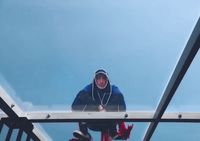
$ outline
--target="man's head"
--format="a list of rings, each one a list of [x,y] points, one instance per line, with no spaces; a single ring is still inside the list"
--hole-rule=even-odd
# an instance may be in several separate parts
[[[102,90],[103,89],[105,89],[108,83],[108,77],[106,71],[102,69],[98,70],[95,72],[95,83],[98,88]]]

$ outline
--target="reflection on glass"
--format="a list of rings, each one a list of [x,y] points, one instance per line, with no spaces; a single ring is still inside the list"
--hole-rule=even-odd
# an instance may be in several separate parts
[[[81,89],[85,84],[90,82],[92,73],[99,68],[104,68],[109,71],[109,76],[114,84],[118,85],[123,93],[128,104],[129,110],[154,110],[156,106],[169,75],[175,63],[177,56],[182,49],[185,42],[185,38],[189,35],[190,31],[193,26],[199,11],[199,4],[195,4],[185,1],[180,9],[179,2],[174,3],[172,7],[165,5],[171,5],[171,2],[156,1],[152,3],[151,1],[133,1],[129,0],[125,2],[119,0],[103,1],[97,1],[89,0],[84,3],[80,0],[76,2],[59,0],[59,2],[51,1],[46,2],[21,0],[16,3],[6,0],[2,0],[0,11],[0,30],[0,45],[1,49],[0,56],[0,73],[7,81],[16,94],[23,102],[23,107],[34,108],[35,105],[46,105],[50,106],[61,105],[70,105],[79,89]],[[187,13],[187,7],[192,7],[192,12]],[[7,9],[13,9],[8,11]]]
[[[199,92],[200,94],[200,86],[199,88],[200,80],[199,74],[200,70],[200,52],[199,50],[197,54],[185,75],[174,96],[167,109],[167,111],[188,111],[192,112],[193,111],[200,112],[200,105],[199,101],[200,97]]]
[[[199,135],[200,128],[200,124],[198,123],[159,123],[159,124],[156,129],[153,135],[151,140],[153,141],[157,141],[161,140],[162,141],[196,141],[200,140],[200,133]]]

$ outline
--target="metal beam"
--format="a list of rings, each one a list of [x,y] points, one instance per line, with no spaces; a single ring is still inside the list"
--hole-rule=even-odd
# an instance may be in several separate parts
[[[3,127],[3,123],[0,119],[0,135]]]
[[[3,115],[6,117],[7,114],[7,117],[17,121],[20,117],[24,117],[24,113],[23,111],[17,104],[6,92],[0,84],[0,110],[1,108],[6,115]],[[43,135],[44,131],[42,132],[40,131],[38,127],[33,124],[34,128],[32,133],[31,134],[32,138],[35,140],[39,140],[46,141],[50,139],[51,138],[46,136],[48,135]]]
[[[18,132],[16,141],[21,141],[22,136],[23,132],[23,130],[22,129],[18,129]]]
[[[18,116],[12,109],[4,100],[2,95],[1,94],[0,92],[1,97],[0,98],[0,109],[4,111],[9,117],[18,118]]]
[[[9,128],[5,141],[10,141],[11,136],[13,131],[13,129],[14,128],[10,127]]]
[[[143,140],[145,141],[149,141],[158,124],[158,123],[167,107],[173,96],[183,78],[190,65],[199,49],[200,45],[200,19],[199,19],[196,25],[184,50],[179,60],[171,77],[164,92],[159,104],[157,107],[154,117],[155,120],[156,118],[156,121],[151,123],[150,124],[147,130]]]
[[[151,111],[139,111],[119,112],[103,112],[105,113],[98,112],[80,112],[60,111],[38,111],[36,112],[26,112],[25,114],[27,117],[29,121],[37,123],[44,122],[48,123],[55,122],[75,122],[82,121],[101,120],[122,120],[128,122],[154,122],[158,120],[153,118],[155,112]],[[160,122],[200,122],[200,112],[165,112],[162,117],[159,121]],[[5,115],[6,114],[0,113],[0,117],[4,117]]]
[[[153,113],[151,112],[80,112],[62,111],[39,111],[35,112],[29,112],[25,113],[27,118],[32,122],[75,122],[82,121],[101,120],[121,120],[128,121],[132,120],[137,121],[149,121],[153,120]]]

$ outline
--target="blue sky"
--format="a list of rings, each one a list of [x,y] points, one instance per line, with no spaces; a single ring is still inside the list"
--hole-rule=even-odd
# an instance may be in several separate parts
[[[94,72],[99,68],[103,68],[108,71],[111,82],[119,87],[124,95],[128,110],[148,110],[153,111],[156,107],[164,89],[170,77],[180,55],[185,46],[200,15],[200,1],[196,0],[185,1],[179,0],[175,1],[171,0],[167,1],[155,0],[156,1],[106,0],[75,0],[11,0],[0,0],[0,83],[5,87],[9,93],[21,106],[24,110],[55,109],[69,110],[72,102],[79,90],[92,81]],[[199,67],[199,52],[193,63],[167,110],[180,111],[199,111],[199,106],[198,97],[199,90],[197,85],[199,81],[198,75]],[[65,140],[71,136],[71,132],[76,128],[75,124],[68,129],[67,124],[42,124],[44,128],[54,140]],[[137,141],[141,139],[148,123],[135,123],[135,130],[131,140]],[[165,137],[166,128],[172,128],[172,131],[178,129],[162,124],[159,128],[158,133],[153,138],[154,141]],[[200,130],[198,126],[192,126],[186,126],[187,129],[191,127]],[[176,139],[184,140],[184,136],[180,139],[181,130]],[[196,133],[192,135],[200,139],[199,135]],[[52,134],[52,128],[55,129]]]

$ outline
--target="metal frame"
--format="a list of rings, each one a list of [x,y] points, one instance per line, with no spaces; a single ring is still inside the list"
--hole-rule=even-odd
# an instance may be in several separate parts
[[[98,120],[120,120],[128,122],[155,122],[157,119],[154,118],[154,112],[146,111],[141,112],[143,111],[119,112],[106,112],[102,113],[98,112],[70,112],[62,111],[64,112],[58,111],[51,112],[45,111],[42,111],[38,112],[30,112],[26,113],[28,120],[32,122],[77,122],[81,120],[85,121]],[[160,122],[200,122],[200,112],[168,112],[164,114],[160,120]]]
[[[12,98],[6,93],[4,89],[0,85],[0,107],[4,113],[0,114],[1,118],[0,123],[0,133],[2,129],[4,123],[9,127],[8,135],[7,133],[6,141],[9,140],[12,133],[12,130],[16,128],[19,129],[17,138],[19,141],[24,130],[28,134],[27,141],[31,139],[31,138],[36,141],[46,141],[47,139],[33,123],[34,122],[74,122],[92,120],[117,120],[141,122],[151,122],[144,136],[143,141],[149,141],[155,130],[159,122],[200,122],[200,113],[185,113],[187,112],[179,113],[164,113],[167,107],[175,93],[177,89],[194,58],[199,49],[200,45],[200,19],[199,19],[185,48],[178,62],[170,79],[168,83],[161,99],[156,109],[155,113],[153,112],[108,112],[101,113],[99,112],[64,112],[54,111],[26,112],[22,111]]]
[[[66,122],[77,122],[81,120],[85,121],[98,120],[122,120],[128,122],[154,122],[157,120],[152,117],[154,116],[154,112],[150,111],[140,111],[120,112],[107,112],[103,113],[95,112],[79,112],[61,111],[39,111],[35,112],[26,112],[25,115],[29,121],[33,123],[37,123]],[[200,122],[200,112],[165,112],[160,120],[160,122]],[[0,118],[4,118],[7,117],[5,113],[0,113]]]
[[[155,122],[151,122],[147,130],[143,140],[145,141],[149,141],[157,126],[160,120],[168,105],[175,93],[185,74],[193,60],[195,56],[199,49],[200,45],[200,21],[199,19],[186,46],[179,60],[171,77],[169,81],[161,99],[157,107],[156,111],[154,115]]]
[[[48,141],[49,137],[46,137],[48,136],[42,134],[41,130],[37,127],[38,126],[33,124],[24,116],[26,115],[16,103],[6,92],[0,85],[0,108],[5,114],[4,113],[2,117],[1,115],[1,124],[0,128],[2,129],[2,128],[4,124],[8,126],[9,130],[7,134],[6,141],[10,139],[12,133],[12,129],[19,129],[18,135],[17,137],[19,141],[21,139],[21,135],[24,131],[27,135],[27,141],[31,139],[32,139],[35,141]]]

